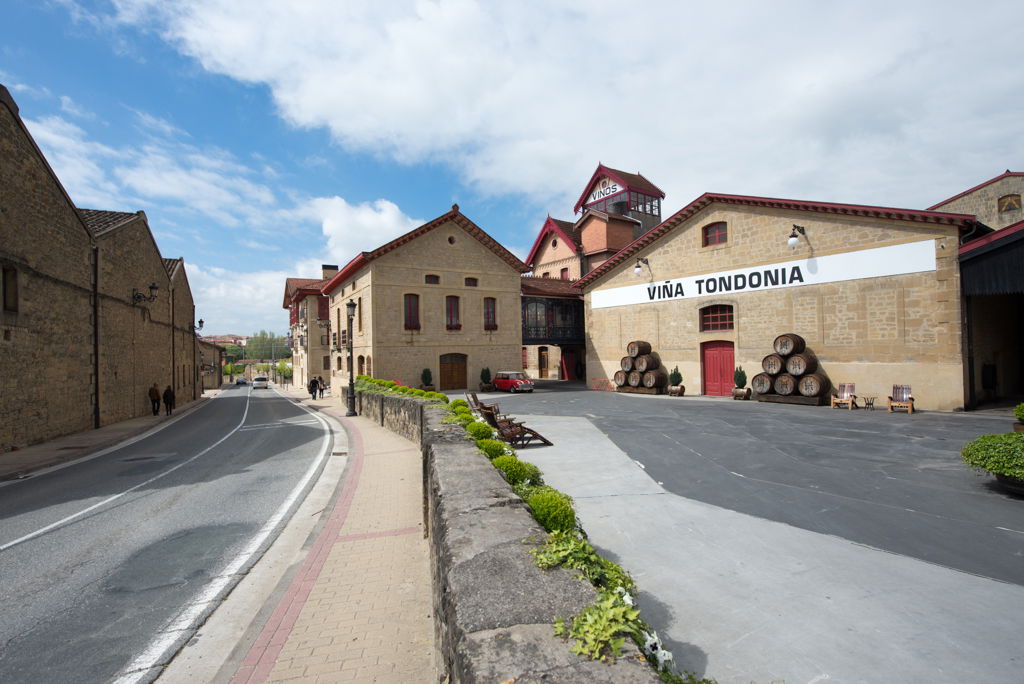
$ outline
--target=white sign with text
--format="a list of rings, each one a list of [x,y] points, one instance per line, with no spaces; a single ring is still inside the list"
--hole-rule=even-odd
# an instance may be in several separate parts
[[[935,245],[933,239],[917,242],[789,261],[753,267],[594,291],[591,299],[593,309],[651,303],[716,295],[729,295],[783,288],[898,275],[936,270]],[[651,263],[651,268],[666,268],[666,264]]]

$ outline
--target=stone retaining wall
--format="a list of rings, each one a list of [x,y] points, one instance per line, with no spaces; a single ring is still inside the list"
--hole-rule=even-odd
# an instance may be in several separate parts
[[[621,658],[611,665],[572,654],[569,644],[553,636],[554,617],[567,618],[595,601],[596,593],[589,583],[577,578],[578,573],[564,569],[540,570],[528,552],[547,536],[522,501],[458,426],[441,424],[445,411],[427,408],[418,399],[359,393],[357,400],[358,413],[420,444],[423,452],[425,524],[430,536],[436,641],[439,675],[454,683],[540,682],[651,683],[660,681],[652,668],[640,659],[638,649],[627,639]]]

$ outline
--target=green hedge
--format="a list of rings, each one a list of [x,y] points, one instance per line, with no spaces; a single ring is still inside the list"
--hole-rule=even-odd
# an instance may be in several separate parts
[[[519,460],[516,456],[503,455],[493,459],[492,464],[504,473],[506,480],[513,486],[521,484],[538,485],[543,484],[540,469],[534,464]]]
[[[532,511],[537,522],[549,532],[557,530],[570,530],[575,528],[576,521],[571,498],[567,495],[550,487],[545,486],[534,489],[526,502]]]
[[[966,463],[973,468],[982,470],[1001,475],[1024,479],[1024,433],[1003,433],[997,434],[983,435],[965,445],[961,452],[961,456]]]

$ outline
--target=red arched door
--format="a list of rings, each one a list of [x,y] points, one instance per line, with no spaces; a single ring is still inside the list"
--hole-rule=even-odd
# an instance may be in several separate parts
[[[730,395],[733,385],[734,363],[734,346],[732,341],[718,341],[702,342],[701,349],[702,377],[703,395],[726,396]]]

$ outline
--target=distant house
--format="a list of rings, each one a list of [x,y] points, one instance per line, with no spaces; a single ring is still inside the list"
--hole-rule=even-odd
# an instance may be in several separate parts
[[[330,325],[328,299],[322,292],[323,288],[338,271],[337,265],[322,265],[322,278],[287,278],[282,306],[289,311],[289,332],[292,354],[293,383],[304,387],[311,379],[322,375],[326,382],[331,370],[330,350],[342,343],[338,330],[332,330]]]

